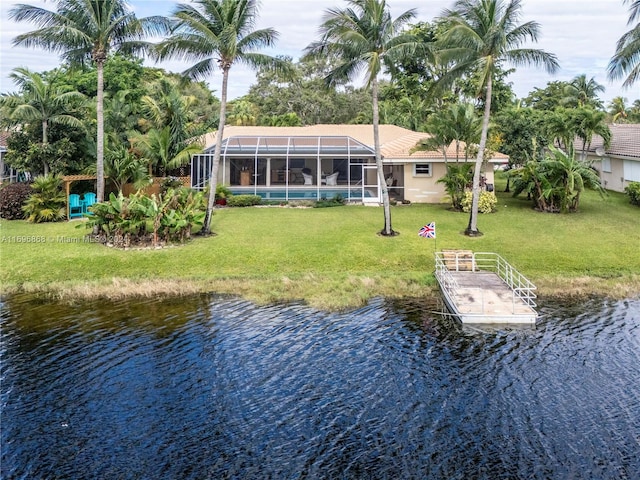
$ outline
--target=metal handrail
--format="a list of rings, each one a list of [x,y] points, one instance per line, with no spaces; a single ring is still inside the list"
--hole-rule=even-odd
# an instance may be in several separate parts
[[[512,292],[512,304],[515,312],[516,297],[532,308],[536,306],[535,285],[519,272],[498,254],[491,252],[446,252],[448,256],[455,255],[454,269],[450,270],[445,261],[445,252],[436,252],[435,262],[437,279],[445,292],[453,299],[457,298],[458,284],[451,274],[450,271],[489,271],[497,274],[510,288]],[[469,255],[472,255],[469,263]]]

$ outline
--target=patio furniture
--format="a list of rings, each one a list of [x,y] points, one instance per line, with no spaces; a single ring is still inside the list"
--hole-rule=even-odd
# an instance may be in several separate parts
[[[336,171],[331,174],[327,175],[325,179],[322,180],[322,183],[324,183],[328,186],[336,186],[337,184],[337,179],[340,173]]]
[[[96,203],[96,194],[92,192],[88,192],[83,194],[83,198],[81,202],[83,208],[83,212],[86,213],[91,213],[87,211],[89,207]]]
[[[83,208],[84,208],[82,203],[78,194],[70,194],[68,198],[69,212],[69,219],[76,217],[82,217],[84,212]]]
[[[313,176],[311,170],[305,167],[302,171],[302,175],[304,179],[304,185],[313,185]]]

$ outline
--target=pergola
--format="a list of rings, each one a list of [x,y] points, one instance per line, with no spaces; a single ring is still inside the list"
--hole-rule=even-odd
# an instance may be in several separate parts
[[[77,181],[97,180],[97,176],[93,175],[69,175],[61,177],[64,184],[66,194],[67,202],[67,219],[69,219],[70,212],[69,207],[69,200],[70,190],[71,184]]]

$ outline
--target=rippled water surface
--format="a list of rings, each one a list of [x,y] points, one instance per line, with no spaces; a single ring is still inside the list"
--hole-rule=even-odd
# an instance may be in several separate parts
[[[39,302],[31,297],[4,298],[1,321],[1,477],[8,479],[297,479],[301,478],[444,479],[635,479],[640,478],[640,300],[609,303],[601,301],[578,305],[542,304],[542,320],[536,328],[471,330],[431,312],[433,304],[374,302],[365,308],[342,314],[321,313],[300,305],[259,307],[243,301],[209,297],[150,302],[90,303],[71,306]]]

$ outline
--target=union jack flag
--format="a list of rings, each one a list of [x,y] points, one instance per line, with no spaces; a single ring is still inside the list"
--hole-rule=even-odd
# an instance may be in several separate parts
[[[420,236],[426,238],[436,238],[436,231],[435,222],[432,222],[428,224],[423,226],[420,230],[418,234]]]

